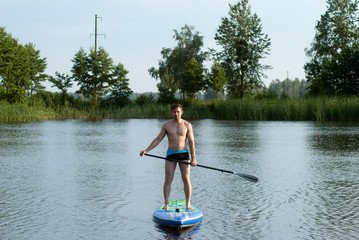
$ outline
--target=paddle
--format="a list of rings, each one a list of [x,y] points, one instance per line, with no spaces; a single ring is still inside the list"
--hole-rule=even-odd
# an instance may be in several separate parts
[[[258,178],[254,176],[242,173],[229,171],[227,170],[211,167],[198,164],[196,165],[199,167],[206,168],[208,169],[215,170],[232,174],[234,174],[243,178],[249,181],[253,182],[257,182],[258,180]],[[154,155],[148,154],[146,153],[145,155],[152,157],[153,157],[166,160],[172,161],[179,162],[187,164],[191,164],[188,162],[183,162],[181,161],[168,158]]]

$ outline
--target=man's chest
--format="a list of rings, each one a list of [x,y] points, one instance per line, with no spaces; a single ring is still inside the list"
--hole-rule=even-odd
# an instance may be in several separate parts
[[[177,137],[186,136],[187,132],[187,129],[184,124],[180,124],[182,125],[171,126],[166,129],[167,133],[169,137]]]

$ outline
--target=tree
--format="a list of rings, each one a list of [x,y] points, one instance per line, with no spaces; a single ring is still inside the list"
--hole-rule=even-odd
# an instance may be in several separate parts
[[[355,95],[359,94],[359,47],[351,48],[347,47],[338,55],[329,61],[325,62],[322,67],[322,70],[318,78],[321,82],[326,83],[322,88],[323,92],[329,95],[343,94],[346,95],[346,94]]]
[[[74,59],[71,60],[74,64],[71,71],[72,73],[72,78],[76,81],[77,81],[80,87],[81,88],[77,91],[82,94],[87,98],[88,98],[92,96],[98,98],[97,97],[97,93],[95,94],[92,88],[94,88],[95,83],[92,82],[96,81],[93,78],[92,69],[90,69],[89,57],[83,48],[81,48],[75,55]]]
[[[283,92],[282,90],[282,95],[284,95],[288,97],[292,97],[294,95],[292,94],[293,90],[292,84],[293,82],[288,78],[287,78],[282,82],[282,86]]]
[[[283,90],[282,88],[282,84],[280,80],[278,79],[274,79],[276,80],[272,80],[268,88],[269,90],[270,91],[274,93],[278,96],[280,96],[281,95]]]
[[[135,100],[135,103],[141,106],[150,104],[151,106],[151,104],[155,104],[156,102],[155,95],[152,93],[143,93],[139,95],[138,96]]]
[[[72,87],[72,81],[71,77],[67,74],[60,74],[59,72],[55,72],[55,76],[57,77],[50,76],[49,75],[48,80],[53,83],[52,87],[56,87],[60,90],[62,94],[66,94],[68,88]]]
[[[28,100],[27,91],[35,88],[39,89],[41,85],[39,82],[43,80],[46,75],[42,74],[46,67],[46,58],[40,58],[40,52],[34,48],[34,45],[30,43],[25,45],[26,46],[19,44],[17,39],[13,38],[11,34],[6,33],[4,28],[0,28],[0,78],[1,94],[0,99],[3,99],[11,103],[23,103]]]
[[[173,78],[175,83],[179,83],[179,89],[181,92],[183,97],[188,93],[184,89],[183,82],[183,75],[185,71],[186,64],[190,62],[194,58],[197,62],[199,66],[203,69],[203,63],[209,54],[200,50],[203,46],[203,36],[199,36],[199,32],[195,31],[194,27],[186,25],[179,30],[181,31],[174,30],[174,35],[173,37],[178,44],[173,49],[169,48],[163,48],[161,52],[162,58],[159,62],[159,67],[157,69],[153,67],[148,70],[151,76],[156,79],[161,79],[166,73],[170,74]],[[163,89],[163,85],[158,85],[160,86],[159,91]]]
[[[291,80],[287,78],[283,82],[278,79],[272,81],[268,87],[269,91],[273,93],[278,97],[278,96],[294,98],[299,98],[303,97],[306,93],[307,83],[308,82],[303,79],[301,80],[297,78],[293,80]]]
[[[114,65],[112,60],[107,52],[101,47],[96,53],[95,49],[90,49],[90,54],[88,54],[81,48],[75,55],[74,59],[72,60],[74,64],[72,68],[72,77],[78,84],[80,86],[79,93],[82,93],[85,97],[90,98],[97,104],[98,98],[102,98],[106,94],[112,91],[112,92],[120,102],[123,96],[125,98],[132,93],[131,89],[129,87],[129,81],[125,76],[129,73],[122,64]]]
[[[177,101],[176,100],[175,94],[178,89],[179,85],[179,82],[176,82],[172,74],[170,74],[167,69],[167,71],[160,77],[160,83],[157,84],[157,85],[159,92],[158,102],[164,104],[171,104]]]
[[[207,85],[203,73],[204,71],[202,67],[197,61],[194,57],[192,60],[186,63],[182,78],[182,91],[190,98],[194,99],[196,93],[205,89]]]
[[[37,92],[45,89],[45,87],[40,83],[46,80],[48,76],[43,72],[45,71],[47,66],[46,59],[47,58],[41,58],[40,56],[40,52],[39,50],[35,50],[35,45],[31,43],[25,45],[25,49],[26,49],[29,55],[30,60],[29,64],[30,72],[30,82],[31,80],[30,89],[30,95],[31,97],[34,92]]]
[[[55,72],[55,77],[51,76],[48,76],[48,81],[53,83],[52,87],[57,87],[61,92],[61,103],[64,104],[68,98],[67,91],[68,88],[72,87],[73,83],[72,82],[72,77],[67,74],[60,74],[59,72]]]
[[[129,85],[129,79],[126,77],[129,72],[125,69],[123,64],[119,63],[115,68],[113,73],[113,77],[110,83],[111,85],[110,90],[115,99],[117,104],[122,106],[127,105],[130,101],[130,97],[133,92],[130,88]]]
[[[220,61],[226,72],[226,75],[228,79],[228,89],[229,93],[232,98],[242,98],[245,94],[253,89],[262,85],[261,77],[265,76],[263,71],[270,68],[270,66],[261,64],[260,61],[265,55],[269,54],[270,40],[268,36],[262,32],[262,27],[261,22],[257,15],[251,13],[251,8],[247,0],[242,0],[234,5],[229,4],[229,17],[223,17],[220,25],[215,35],[215,40],[223,49],[219,52],[215,53],[215,57]]]
[[[310,85],[310,92],[316,94],[329,94],[334,92],[326,91],[330,88],[328,78],[322,78],[323,67],[334,59],[338,57],[344,49],[354,47],[354,45],[358,43],[359,35],[358,0],[327,0],[328,8],[317,23],[315,29],[316,29],[316,33],[309,49],[305,49],[306,55],[311,59],[305,64],[304,68],[306,73],[306,77]]]
[[[211,69],[208,75],[207,75],[209,87],[213,89],[215,93],[216,97],[217,100],[218,98],[218,94],[220,93],[224,93],[224,86],[226,85],[227,81],[225,70],[223,68],[217,61],[215,61],[211,68]]]

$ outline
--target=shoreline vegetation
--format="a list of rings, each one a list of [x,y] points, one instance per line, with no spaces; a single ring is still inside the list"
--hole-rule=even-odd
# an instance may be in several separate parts
[[[309,97],[297,99],[291,98],[269,99],[257,99],[247,98],[232,100],[224,100],[204,101],[196,100],[188,103],[183,103],[184,109],[184,117],[187,119],[206,119],[229,120],[256,121],[359,121],[359,97]],[[62,106],[55,108],[43,106],[42,104],[10,104],[6,102],[0,102],[0,122],[20,122],[67,119],[110,119],[151,118],[166,119],[170,117],[169,114],[170,105],[154,104],[156,103],[140,105],[133,103],[123,107],[103,106],[98,108]]]

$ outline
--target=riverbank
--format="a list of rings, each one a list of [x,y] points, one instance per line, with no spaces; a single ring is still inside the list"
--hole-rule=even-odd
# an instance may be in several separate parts
[[[359,121],[359,97],[319,97],[321,98],[283,99],[253,99],[249,98],[233,100],[204,102],[206,101],[196,101],[189,104],[184,104],[184,118],[189,119],[208,119],[231,120],[255,120],[264,121],[268,120],[283,121]],[[57,109],[47,108],[43,106],[31,106],[24,104],[10,104],[2,102],[0,105],[0,122],[16,122],[37,121],[55,119],[104,119],[108,118],[113,119],[140,118],[170,118],[170,105],[153,104],[143,105],[131,104],[124,107],[104,107],[96,109],[85,108],[81,109],[69,106],[61,107]]]
[[[0,122],[17,122],[38,121],[51,119],[55,119],[55,111],[49,108],[47,108],[40,106],[30,106],[26,104],[10,104],[6,102],[0,102]]]

